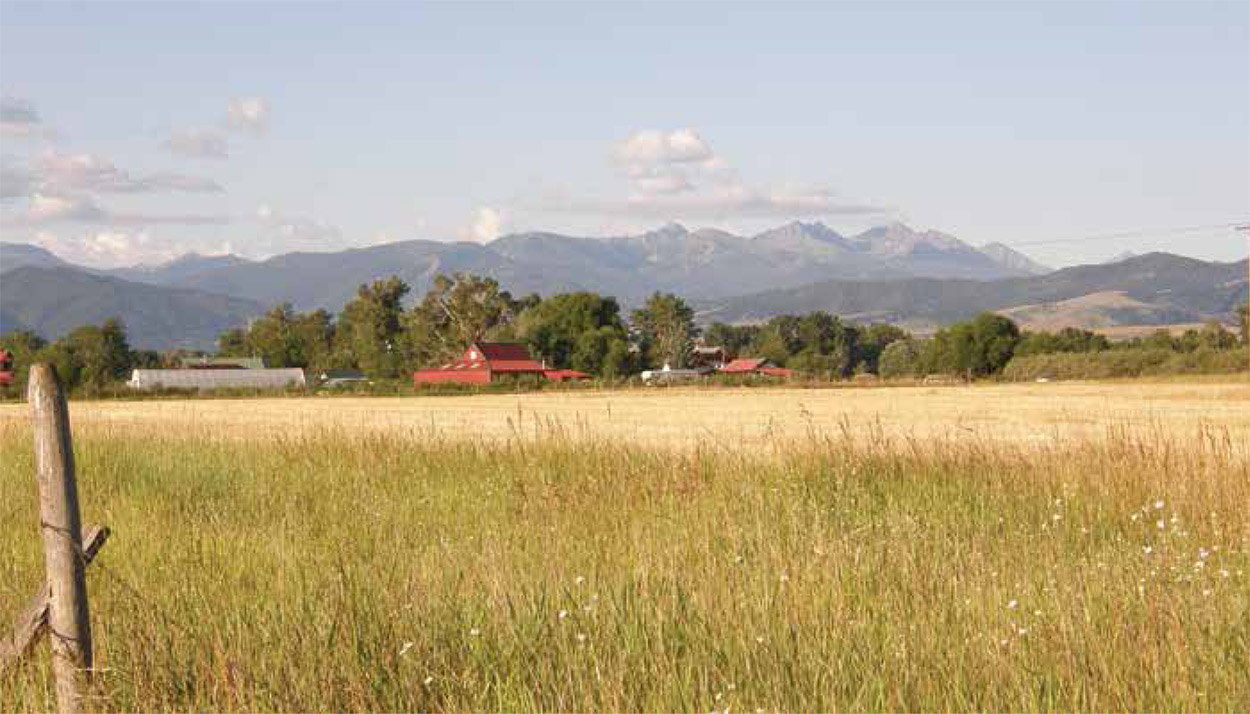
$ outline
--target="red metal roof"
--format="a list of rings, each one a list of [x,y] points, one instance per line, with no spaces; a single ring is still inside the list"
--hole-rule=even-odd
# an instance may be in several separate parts
[[[745,373],[760,371],[768,361],[764,358],[742,358],[734,360],[719,370],[723,373]]]
[[[527,349],[523,344],[500,343],[475,343],[467,349],[458,364],[483,365],[491,371],[499,373],[541,373],[544,366],[531,358]]]
[[[476,348],[486,360],[493,362],[498,360],[506,362],[519,361],[533,361],[525,345],[512,343],[475,343],[469,350]]]

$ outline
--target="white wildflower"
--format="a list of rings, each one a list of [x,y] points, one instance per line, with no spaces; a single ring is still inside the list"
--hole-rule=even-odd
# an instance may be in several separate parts
[[[561,609],[558,613],[558,618],[561,619],[565,619],[568,615],[569,614],[567,610],[566,610]]]
[[[1154,506],[1155,510],[1161,510],[1164,508],[1165,504],[1163,500],[1158,500],[1154,502]]]
[[[406,654],[414,645],[414,642],[408,641],[403,643],[402,647],[399,651],[399,655],[402,656]]]
[[[1018,601],[1013,599],[1014,600],[1010,600],[1007,604],[1007,608],[1009,609],[1013,609],[1017,608],[1018,604]]]

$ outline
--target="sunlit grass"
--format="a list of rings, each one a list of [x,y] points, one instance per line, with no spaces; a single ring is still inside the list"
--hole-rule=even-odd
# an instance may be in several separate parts
[[[306,431],[293,436],[219,439],[207,432],[96,425],[77,432],[85,522],[109,524],[116,533],[88,574],[99,666],[93,706],[110,710],[1071,710],[1244,710],[1250,707],[1250,471],[1228,434],[1207,426],[1189,433],[1129,433],[1046,448],[816,431],[806,441],[763,451],[713,449],[670,451],[596,440],[563,443],[553,435],[474,444],[419,434]],[[0,621],[9,619],[34,590],[41,573],[28,429],[10,422],[0,426]],[[54,704],[43,655],[0,682],[0,709],[47,710]]]

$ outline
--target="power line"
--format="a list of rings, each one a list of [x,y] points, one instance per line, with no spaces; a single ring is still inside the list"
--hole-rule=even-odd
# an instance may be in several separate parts
[[[1123,238],[1143,237],[1154,235],[1167,236],[1208,231],[1236,229],[1238,224],[1230,222],[1226,223],[1151,229],[1143,229],[1113,233],[1097,234],[1074,238],[1054,239],[1013,243],[1011,247],[1026,247],[1031,246],[1082,242]]]

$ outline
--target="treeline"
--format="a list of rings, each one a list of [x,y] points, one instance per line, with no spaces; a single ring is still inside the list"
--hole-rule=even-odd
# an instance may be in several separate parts
[[[0,348],[11,353],[15,366],[14,390],[24,391],[30,364],[37,362],[47,362],[54,365],[66,389],[78,391],[102,388],[111,383],[127,379],[131,370],[137,367],[163,367],[163,356],[156,352],[130,349],[123,324],[119,319],[108,319],[101,326],[86,325],[74,329],[63,338],[50,342],[31,331],[17,331],[0,336]]]
[[[1062,378],[1092,378],[1236,371],[1245,359],[1233,350],[1239,343],[1237,336],[1215,321],[1177,336],[1162,328],[1145,337],[1115,342],[1089,330],[1066,328],[1057,332],[1022,332],[1008,318],[985,312],[969,322],[957,324],[938,331],[931,340],[904,340],[889,346],[881,356],[879,374],[886,378],[917,377],[932,374],[950,374],[971,377],[1002,376],[1009,379]],[[1246,344],[1245,309],[1241,308],[1241,344]]]
[[[365,284],[337,315],[322,310],[295,312],[289,304],[278,305],[243,328],[229,330],[218,337],[218,355],[260,357],[268,367],[295,367],[310,370],[357,369],[376,379],[401,378],[416,369],[451,362],[474,340],[523,343],[551,369],[575,369],[609,379],[627,377],[645,369],[689,367],[696,345],[723,347],[728,358],[760,357],[809,379],[840,379],[864,372],[895,379],[941,374],[969,377],[1068,378],[1233,370],[1241,363],[1227,354],[1239,343],[1236,336],[1215,322],[1175,337],[1165,331],[1117,343],[1090,331],[1070,328],[1054,332],[1023,332],[1009,319],[990,312],[940,330],[929,339],[919,339],[894,325],[853,325],[825,312],[777,316],[759,325],[712,324],[701,330],[694,322],[694,310],[676,295],[656,293],[626,318],[615,298],[584,292],[515,298],[491,278],[458,274],[436,276],[429,291],[415,305],[404,307],[410,287],[396,277]],[[177,367],[186,351],[160,353],[130,349],[122,322],[112,319],[99,326],[84,326],[51,343],[28,331],[0,336],[0,347],[13,353],[17,368],[15,387],[23,389],[27,367],[34,361],[53,362],[69,389],[92,390],[127,378],[132,368]],[[1248,334],[1246,308],[1240,308],[1242,345]]]
[[[545,300],[534,294],[517,299],[490,278],[459,274],[452,277],[438,275],[426,295],[408,310],[403,304],[410,287],[396,277],[362,286],[336,317],[323,310],[297,314],[289,304],[279,305],[248,326],[221,334],[218,345],[221,356],[260,356],[268,366],[299,367],[312,370],[357,369],[375,378],[395,378],[425,366],[444,364],[458,357],[469,343],[477,340],[526,343],[536,357],[554,368],[571,368],[608,377],[624,376],[680,350],[679,346],[696,335],[692,310],[673,295],[655,295],[630,318],[636,330],[629,332],[616,299],[583,292],[557,295]]]
[[[410,288],[397,277],[363,286],[337,317],[323,311],[297,313],[288,305],[279,305],[247,327],[226,332],[219,338],[219,353],[226,356],[257,356],[271,366],[302,367],[315,370],[356,368],[373,377],[388,378],[453,360],[474,340],[523,343],[550,368],[579,370],[608,378],[624,377],[648,369],[688,367],[697,344],[723,346],[730,358],[755,355],[815,377],[842,378],[856,371],[875,371],[882,352],[890,343],[910,337],[905,331],[889,325],[855,326],[821,311],[802,316],[780,316],[761,326],[712,325],[703,331],[694,323],[695,311],[678,295],[656,293],[626,319],[616,299],[586,292],[560,294],[545,299],[533,294],[517,300],[490,278],[459,274],[436,277],[429,292],[408,310],[402,304]]]

